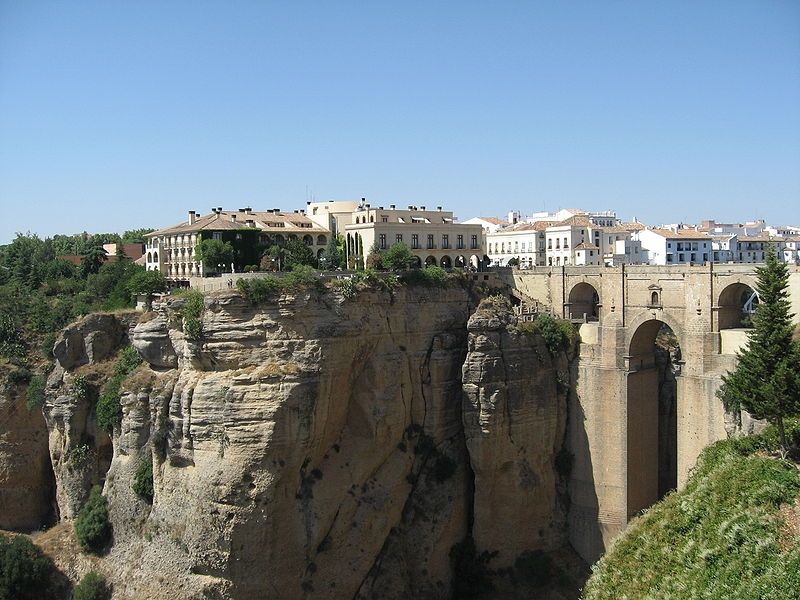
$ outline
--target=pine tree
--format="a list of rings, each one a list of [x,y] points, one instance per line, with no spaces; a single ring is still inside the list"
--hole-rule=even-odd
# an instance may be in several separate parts
[[[777,427],[783,451],[788,450],[784,426],[784,417],[800,414],[800,346],[792,340],[793,328],[788,289],[788,270],[786,265],[778,261],[774,249],[769,249],[765,265],[756,269],[759,302],[753,317],[753,328],[748,334],[749,342],[746,349],[738,353],[738,364],[734,371],[724,376],[719,395],[729,410],[745,409],[755,417],[766,419]]]

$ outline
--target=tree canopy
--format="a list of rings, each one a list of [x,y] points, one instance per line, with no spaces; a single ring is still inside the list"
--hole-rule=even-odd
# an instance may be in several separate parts
[[[784,452],[788,449],[784,426],[785,417],[800,414],[800,346],[792,338],[794,329],[789,299],[787,266],[778,260],[774,250],[769,249],[765,265],[756,269],[757,277],[756,289],[759,299],[752,321],[753,327],[748,333],[748,346],[738,354],[737,368],[723,377],[723,385],[718,393],[728,409],[736,410],[743,408],[758,418],[763,418],[776,425]]]
[[[401,242],[393,245],[386,251],[382,253],[381,262],[384,268],[391,270],[404,270],[410,268],[414,264],[416,259],[407,245]]]
[[[196,251],[196,256],[198,261],[202,262],[206,269],[217,270],[220,264],[223,270],[234,261],[234,249],[231,243],[213,239],[205,239],[197,244]]]

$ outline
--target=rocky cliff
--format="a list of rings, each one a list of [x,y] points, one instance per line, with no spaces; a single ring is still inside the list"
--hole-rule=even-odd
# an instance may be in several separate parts
[[[130,331],[130,341],[147,363],[127,378],[121,400],[123,419],[112,435],[114,453],[92,423],[92,400],[76,392],[75,376],[91,377],[126,339],[129,323],[83,325],[80,334],[68,330],[59,341],[59,365],[49,380],[46,412],[61,518],[73,517],[92,481],[104,478],[115,540],[103,567],[114,583],[114,598],[446,598],[451,596],[451,548],[471,535],[479,552],[495,553],[491,568],[509,569],[524,551],[556,548],[565,544],[563,490],[554,464],[563,440],[570,369],[566,352],[551,355],[539,336],[515,330],[508,304],[494,301],[475,311],[476,300],[464,287],[402,287],[393,291],[363,290],[354,299],[335,292],[305,291],[253,306],[236,292],[207,296],[192,340],[182,328],[183,299],[169,300]],[[132,484],[143,461],[153,464],[154,497],[151,505],[133,492]],[[91,451],[84,472],[69,468],[70,453],[85,445]]]

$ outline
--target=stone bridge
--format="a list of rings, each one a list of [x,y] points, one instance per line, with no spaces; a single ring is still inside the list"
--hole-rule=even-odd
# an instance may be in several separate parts
[[[581,322],[580,357],[577,364],[577,387],[569,402],[568,445],[575,457],[569,483],[571,499],[570,535],[573,546],[590,562],[596,559],[633,516],[654,503],[670,490],[681,487],[703,447],[726,436],[726,413],[716,395],[723,374],[735,365],[735,352],[746,339],[745,329],[747,313],[743,310],[755,289],[755,265],[718,265],[672,266],[568,267],[505,271],[507,283],[560,316]],[[793,313],[800,314],[800,267],[790,266],[790,288]],[[679,346],[679,352],[665,352],[656,348],[657,335]]]

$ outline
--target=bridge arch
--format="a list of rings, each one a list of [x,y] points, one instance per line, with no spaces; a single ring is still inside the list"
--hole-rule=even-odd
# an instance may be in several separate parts
[[[677,487],[678,464],[678,423],[677,419],[678,383],[682,361],[678,334],[665,319],[641,317],[629,336],[627,361],[626,452],[627,514],[628,520],[656,502],[668,492]]]
[[[592,285],[586,282],[579,282],[569,290],[568,301],[569,308],[568,315],[570,319],[581,319],[585,318],[589,321],[599,321],[600,296],[596,288]]]
[[[721,290],[717,299],[718,325],[718,330],[749,327],[749,318],[758,302],[757,296],[753,285],[739,281],[728,285]]]

